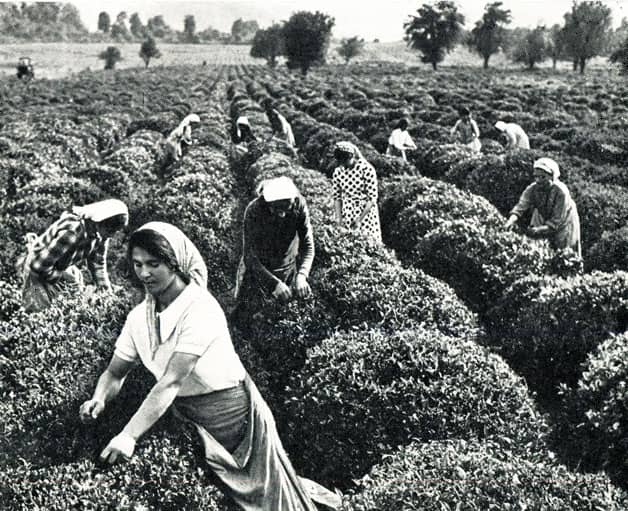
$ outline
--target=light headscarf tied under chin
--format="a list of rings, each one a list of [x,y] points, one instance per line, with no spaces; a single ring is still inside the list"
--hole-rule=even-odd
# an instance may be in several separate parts
[[[533,165],[533,168],[541,170],[551,175],[553,181],[557,181],[560,176],[560,172],[558,163],[554,159],[543,157],[536,160]]]
[[[178,228],[171,224],[163,222],[150,222],[140,227],[138,230],[151,230],[161,235],[167,240],[174,252],[180,271],[185,275],[193,282],[204,289],[207,287],[207,269],[204,261],[199,251],[189,238]],[[151,347],[151,351],[154,356],[161,341],[157,322],[156,305],[154,298],[150,293],[146,293],[146,300],[147,322]]]
[[[334,151],[338,151],[355,157],[358,159],[364,159],[362,154],[358,147],[354,144],[350,142],[346,141],[342,141],[336,143],[334,147]]]

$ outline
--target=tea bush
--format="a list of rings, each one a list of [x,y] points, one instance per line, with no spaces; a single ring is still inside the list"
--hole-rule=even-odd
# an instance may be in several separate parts
[[[18,284],[0,279],[0,321],[9,321],[12,317],[16,317],[20,314],[21,302],[21,288]]]
[[[612,231],[624,227],[628,221],[628,190],[622,186],[601,184],[588,182],[576,182],[571,188],[572,194],[577,206],[581,222],[581,236],[586,259],[589,248],[599,241],[605,231]]]
[[[513,373],[499,357],[490,354],[474,342],[447,336],[436,330],[418,328],[394,332],[360,329],[337,333],[310,350],[305,367],[290,380],[286,403],[286,420],[293,421],[291,445],[308,445],[309,449],[301,453],[300,460],[306,472],[340,484],[361,475],[398,445],[405,445],[415,438],[425,441],[450,438],[494,438],[504,446],[526,452],[542,450],[547,426],[534,405],[522,380]]]
[[[594,244],[588,252],[587,258],[585,262],[589,269],[596,269],[606,272],[612,272],[616,270],[628,271],[628,227],[623,227],[616,230],[603,232],[598,242]]]
[[[461,297],[479,311],[485,311],[494,304],[500,301],[504,291],[518,279],[531,274],[542,274],[546,269],[551,255],[547,245],[530,240],[515,233],[505,231],[468,220],[445,221],[419,240],[409,258],[414,265],[451,285]]]
[[[18,197],[5,205],[4,212],[13,231],[12,240],[20,240],[28,232],[42,233],[51,223],[57,219],[64,210],[70,210],[73,205],[83,205],[103,199],[105,195],[102,190],[89,181],[83,179],[67,177],[62,177],[50,179],[42,178],[31,181],[21,189]]]
[[[149,439],[141,440],[133,458],[128,462],[109,468],[98,465],[93,460],[98,452],[89,452],[72,461],[36,468],[26,466],[9,468],[0,472],[0,498],[7,509],[44,509],[54,511],[61,511],[71,508],[89,510],[113,509],[131,511],[142,509],[202,509],[210,511],[235,511],[240,508],[225,497],[215,485],[215,479],[198,468],[200,460],[191,453],[194,443],[188,438],[182,440],[154,432]],[[182,436],[180,430],[177,436]]]
[[[418,241],[431,231],[437,228],[445,221],[463,220],[468,219],[494,229],[501,229],[505,220],[490,203],[481,197],[460,190],[452,185],[434,181],[422,191],[418,192],[414,201],[394,216],[387,212],[383,215],[387,219],[392,217],[392,221],[386,225],[386,238],[391,246],[403,254],[411,252],[415,247]]]
[[[451,440],[425,443],[415,442],[387,458],[359,482],[359,492],[345,499],[342,509],[348,511],[373,511],[394,509],[400,511],[458,509],[466,511],[485,509],[547,509],[566,511],[577,509],[622,509],[628,505],[628,497],[625,492],[612,486],[608,478],[600,474],[580,474],[569,471],[565,466],[544,460],[529,461],[491,441],[477,441]]]
[[[516,370],[527,377],[533,387],[545,391],[553,391],[559,382],[574,386],[582,372],[582,365],[591,352],[612,333],[623,332],[628,325],[628,274],[624,272],[605,273],[597,272],[568,278],[532,277],[516,282],[505,292],[501,301],[493,303],[493,307],[486,316],[487,331],[503,355]]]
[[[469,335],[477,326],[476,319],[454,293],[450,287],[417,269],[405,269],[391,256],[386,254],[384,249],[378,249],[374,256],[355,250],[348,250],[336,257],[332,256],[329,265],[319,274],[322,295],[333,311],[334,323],[341,329],[347,329],[366,324],[392,331],[411,327],[417,324],[424,324],[450,335],[462,334]]]
[[[628,397],[627,383],[628,335],[624,333],[605,340],[588,357],[581,377],[575,389],[563,389],[565,406],[568,411],[567,420],[563,426],[575,444],[574,451],[587,467],[603,468],[612,473],[620,480],[625,480],[627,469],[625,462],[628,451],[627,431],[628,425],[628,416],[625,404]]]

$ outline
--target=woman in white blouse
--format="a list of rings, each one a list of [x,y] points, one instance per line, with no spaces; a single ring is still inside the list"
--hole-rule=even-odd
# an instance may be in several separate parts
[[[401,119],[391,134],[388,140],[388,145],[386,155],[401,156],[405,162],[407,161],[406,152],[408,150],[412,150],[416,149],[416,146],[407,130],[408,126],[408,121],[405,119]]]
[[[153,373],[157,381],[137,411],[119,434],[113,438],[101,453],[101,460],[110,463],[133,456],[136,442],[173,404],[176,416],[194,424],[202,439],[208,463],[224,483],[231,496],[243,509],[266,511],[316,511],[303,483],[310,483],[319,490],[316,484],[297,477],[279,439],[271,412],[247,374],[233,346],[224,314],[219,304],[206,288],[207,273],[205,265],[196,247],[178,228],[166,223],[150,222],[134,232],[129,240],[128,255],[135,274],[146,289],[146,299],[130,312],[115,346],[115,351],[108,367],[100,377],[92,398],[81,405],[80,414],[82,421],[95,420],[118,393],[126,376],[138,360]]]

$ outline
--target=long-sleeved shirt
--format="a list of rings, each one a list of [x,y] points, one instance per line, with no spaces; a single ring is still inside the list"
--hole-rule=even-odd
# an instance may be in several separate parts
[[[517,204],[510,213],[520,218],[529,209],[533,209],[533,217],[531,223],[532,227],[547,226],[550,230],[550,244],[557,249],[561,249],[571,247],[580,255],[580,229],[579,218],[576,206],[565,184],[560,181],[556,180],[547,187],[543,187],[535,183],[530,184],[523,192]]]
[[[245,211],[244,218],[244,261],[247,271],[252,271],[264,285],[272,290],[279,281],[272,271],[283,269],[292,264],[300,257],[300,264],[297,272],[308,278],[314,258],[314,246],[313,235],[308,208],[304,198],[300,196],[294,200],[293,206],[283,219],[271,214],[263,198],[259,197],[250,202]]]
[[[508,148],[517,148],[530,149],[529,139],[527,135],[523,129],[518,124],[512,123],[506,123],[505,127],[504,132],[508,139]]]
[[[39,237],[34,248],[34,254],[29,268],[44,281],[53,283],[59,280],[66,269],[72,265],[79,266],[85,260],[95,283],[100,287],[110,287],[106,266],[108,239],[103,240],[97,232],[89,230],[83,219],[77,215],[65,211],[59,219],[49,226],[47,230]]]

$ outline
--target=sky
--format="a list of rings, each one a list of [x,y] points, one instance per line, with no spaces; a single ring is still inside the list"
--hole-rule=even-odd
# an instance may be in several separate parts
[[[395,0],[256,0],[155,1],[117,0],[103,2],[96,2],[85,0],[69,1],[79,9],[83,22],[90,31],[96,31],[99,12],[106,10],[113,20],[120,11],[126,11],[128,15],[138,12],[143,23],[150,17],[160,14],[173,29],[182,30],[184,15],[191,14],[195,16],[197,31],[211,26],[224,32],[229,32],[235,19],[256,20],[262,28],[287,19],[298,10],[320,11],[335,17],[333,36],[337,38],[359,36],[369,40],[377,38],[383,41],[397,41],[403,39],[403,25],[425,1]],[[550,25],[563,22],[563,14],[571,9],[572,0],[503,0],[504,6],[511,10],[513,20],[510,26],[533,27],[539,24]],[[481,16],[488,0],[457,0],[458,9],[465,15],[467,28],[471,28]],[[628,17],[628,0],[604,0],[605,4],[612,9],[614,26],[618,25],[623,17]]]

